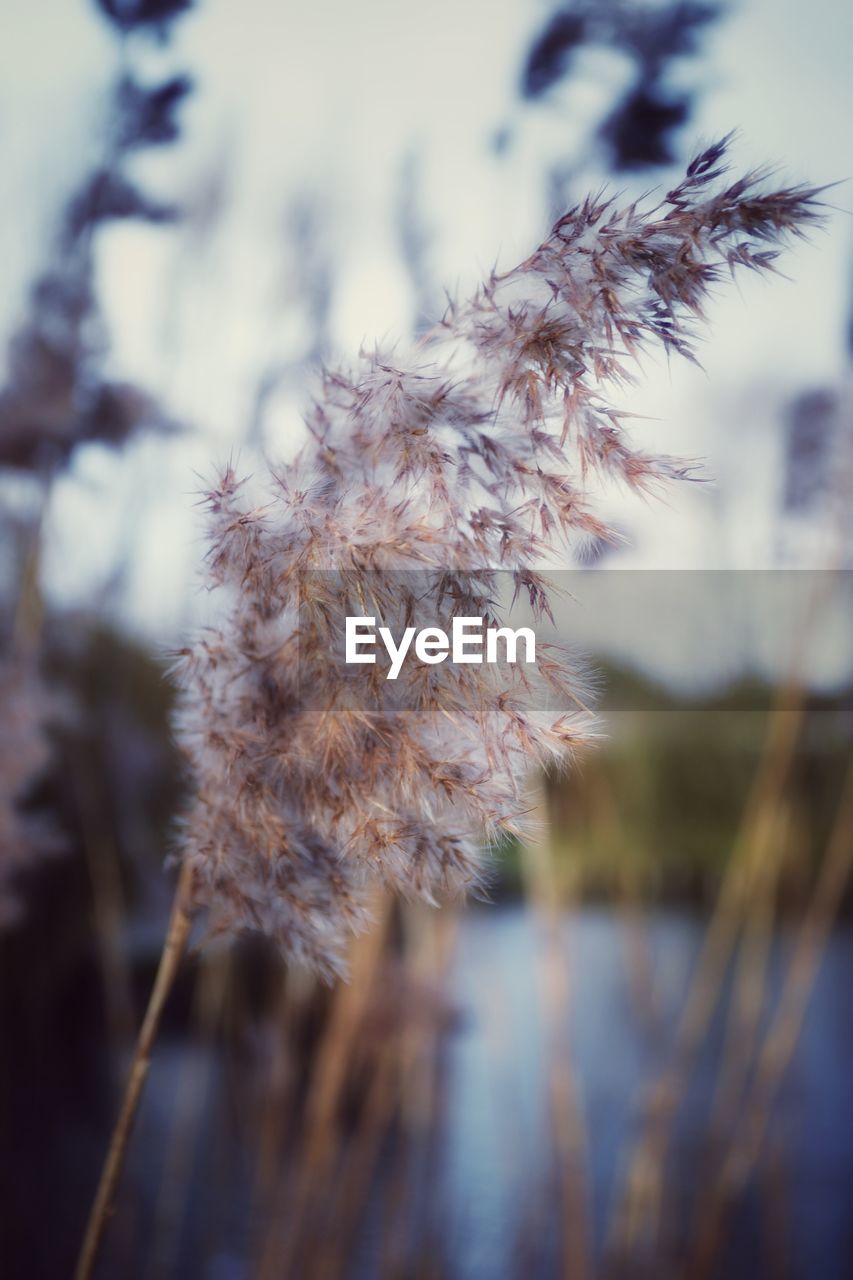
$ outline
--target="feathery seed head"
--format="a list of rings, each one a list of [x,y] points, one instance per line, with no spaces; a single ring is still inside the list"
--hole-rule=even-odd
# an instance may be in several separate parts
[[[550,614],[549,587],[536,565],[562,545],[614,537],[595,510],[596,482],[614,478],[637,490],[689,475],[683,463],[637,450],[607,395],[634,379],[643,349],[656,346],[694,359],[692,326],[723,269],[772,270],[776,251],[762,247],[798,233],[820,216],[816,188],[798,188],[765,194],[756,173],[722,188],[726,139],[695,158],[681,183],[652,210],[592,197],[560,219],[545,242],[516,269],[490,278],[467,304],[451,304],[443,321],[408,352],[363,352],[353,370],[326,370],[307,422],[309,440],[293,467],[267,477],[267,499],[257,507],[230,467],[207,495],[210,581],[224,591],[223,621],[179,655],[183,693],[177,729],[196,774],[196,796],[184,825],[182,854],[194,867],[196,894],[222,930],[257,929],[276,939],[286,953],[331,976],[344,966],[347,938],[366,923],[369,892],[377,882],[432,900],[479,883],[482,841],[518,829],[525,815],[524,777],[533,762],[560,759],[589,740],[592,730],[578,677],[562,655],[541,648],[537,665],[410,665],[391,683],[379,663],[347,673],[335,654],[345,616],[373,616],[393,632],[454,613],[500,625],[498,575],[506,571],[540,617]]]

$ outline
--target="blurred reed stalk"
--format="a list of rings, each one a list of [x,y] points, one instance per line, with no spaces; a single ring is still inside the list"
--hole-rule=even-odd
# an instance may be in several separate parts
[[[439,1016],[423,1016],[424,998],[420,998],[420,1015],[406,1017],[407,1009],[402,1009],[400,1107],[401,1140],[387,1182],[380,1264],[382,1275],[390,1278],[414,1270],[420,1278],[430,1275],[439,1261],[430,1255],[435,1240],[442,1238],[441,1201],[437,1193],[445,1096],[444,1028]],[[406,915],[406,943],[416,994],[420,988],[440,1002],[447,1002],[451,963],[458,932],[458,913],[451,908],[438,915],[415,905]],[[455,1013],[447,1004],[441,1012]]]
[[[559,1208],[556,1218],[559,1228],[559,1274],[566,1280],[584,1280],[590,1273],[590,1243],[588,1237],[589,1199],[586,1171],[586,1135],[577,1077],[573,1065],[568,1029],[570,986],[563,928],[565,904],[558,886],[546,794],[541,778],[537,787],[535,835],[524,843],[524,861],[528,890],[540,932],[539,962],[540,994],[547,1048],[548,1080]]]
[[[211,1063],[206,1055],[202,1063],[192,1060],[184,1063],[175,1096],[174,1115],[175,1119],[168,1146],[151,1231],[151,1248],[145,1274],[151,1280],[172,1274],[179,1246],[182,1222],[189,1199],[193,1160],[202,1119],[204,1101],[210,1087]],[[194,986],[190,1022],[203,1046],[210,1046],[216,1030],[221,1024],[227,994],[229,974],[233,959],[229,952],[225,957],[214,956],[203,967]]]
[[[50,485],[43,477],[39,477],[38,504],[25,548],[12,630],[12,649],[14,653],[24,656],[32,653],[37,649],[44,619],[44,604],[40,585],[43,531],[50,491]]]
[[[760,1046],[757,1042],[766,993],[766,978],[772,941],[773,901],[791,822],[782,794],[774,811],[766,813],[769,835],[765,859],[755,870],[727,1032],[727,1038],[710,1127],[724,1148],[698,1192],[694,1244],[687,1266],[687,1274],[702,1280],[709,1275],[723,1239],[725,1218],[751,1167],[755,1165],[768,1127],[773,1098],[792,1059],[825,946],[848,882],[853,836],[853,766],[846,781],[833,829],[772,1022]],[[838,571],[843,568],[850,524],[846,501],[853,453],[849,439],[826,496],[832,517],[830,569],[819,577],[805,622],[797,632],[790,685],[796,685],[796,670],[801,667],[808,644],[821,622],[823,609]],[[804,713],[803,690],[796,688],[798,719],[794,729],[799,733]]]
[[[727,1023],[725,1047],[713,1103],[712,1123],[732,1123],[739,1093],[748,1075],[761,1016],[773,922],[773,901],[779,868],[779,848],[786,789],[805,722],[806,705],[801,673],[807,645],[821,619],[821,608],[827,599],[832,575],[820,578],[809,611],[795,636],[787,676],[771,712],[765,744],[680,1019],[669,1063],[646,1094],[644,1126],[630,1157],[625,1182],[615,1204],[610,1221],[611,1252],[616,1259],[628,1257],[644,1240],[653,1249],[657,1248],[666,1207],[665,1162],[675,1122],[697,1056],[722,995],[726,971],[738,944],[742,943]]]
[[[281,1152],[281,1091],[262,1109],[265,1119],[258,1134],[258,1166],[250,1218],[257,1223],[260,1276],[298,1275],[309,1280],[330,1280],[347,1275],[366,1210],[373,1201],[382,1202],[382,1227],[375,1243],[377,1274],[426,1274],[431,1242],[421,1191],[435,1192],[432,1184],[441,1101],[437,1057],[442,1028],[435,1011],[443,1007],[442,993],[455,934],[453,915],[427,915],[415,907],[392,916],[390,900],[384,899],[375,909],[381,920],[377,936],[366,935],[354,943],[352,983],[336,986],[322,1030],[310,1054],[304,1105],[297,1090],[287,1088],[290,1113],[305,1115]],[[282,1167],[274,1194],[269,1193],[276,1163]],[[273,1138],[265,1131],[267,1119],[275,1121]]]
[[[295,1017],[299,1003],[299,991],[295,992],[289,974],[282,972],[274,999],[271,1018],[273,1042],[270,1051],[258,1122],[258,1135],[251,1201],[258,1223],[263,1224],[270,1214],[278,1185],[277,1172],[288,1125],[295,1113],[296,1080],[293,1065],[290,1060],[290,1040],[295,1034]],[[313,979],[309,977],[303,993],[315,994]]]
[[[669,1063],[646,1093],[644,1126],[629,1161],[625,1183],[613,1209],[610,1227],[611,1245],[616,1257],[624,1257],[640,1247],[641,1235],[652,1248],[658,1240],[665,1200],[664,1172],[666,1156],[675,1120],[696,1057],[722,993],[724,975],[734,950],[754,886],[756,868],[767,860],[767,840],[773,830],[770,820],[783,794],[804,712],[797,682],[791,681],[780,697],[779,706],[771,715],[766,744],[711,920],[708,926],[677,1030]]]
[[[635,1008],[648,1032],[656,1034],[661,1030],[661,1012],[654,981],[648,934],[643,909],[642,888],[630,857],[620,856],[614,889],[625,945],[625,967]],[[604,765],[586,779],[586,788],[590,805],[589,829],[603,834],[607,845],[625,854],[632,846],[631,837],[619,808],[612,778]]]
[[[711,1273],[721,1243],[725,1221],[733,1201],[759,1156],[766,1136],[774,1103],[795,1051],[825,948],[847,887],[853,862],[853,766],[849,768],[837,815],[809,906],[799,931],[775,1014],[758,1054],[753,1075],[751,1093],[744,1110],[744,1121],[732,1135],[729,1148],[713,1187],[704,1195],[701,1220],[686,1273],[693,1280],[705,1280]]]
[[[745,921],[732,999],[729,1006],[726,1041],[711,1118],[711,1131],[725,1133],[734,1120],[740,1094],[748,1077],[765,999],[765,992],[780,875],[791,838],[792,815],[785,791],[785,779],[792,764],[796,746],[805,726],[805,691],[796,673],[805,669],[805,652],[823,616],[823,610],[835,578],[834,571],[819,576],[804,622],[797,631],[790,675],[783,701],[792,703],[793,720],[789,721],[790,743],[786,758],[780,762],[779,787],[773,804],[769,796],[757,820],[755,857],[747,873]]]
[[[115,1052],[127,1044],[133,1036],[135,1026],[133,1009],[131,968],[121,935],[126,909],[120,871],[118,850],[104,816],[105,809],[100,779],[88,766],[88,761],[75,759],[71,761],[82,830],[82,840],[90,878],[98,954],[110,1039]]]
[[[383,1146],[387,1139],[401,1101],[402,1078],[411,1064],[412,1044],[405,1051],[395,1037],[387,1036],[378,1041],[370,1054],[365,1096],[362,1100],[358,1117],[346,1143],[341,1142],[339,1164],[336,1178],[326,1177],[324,1198],[326,1209],[321,1222],[315,1222],[313,1234],[305,1240],[289,1274],[310,1276],[314,1280],[329,1280],[346,1275],[354,1235],[373,1186]],[[323,1184],[317,1184],[317,1193],[323,1192]]]
[[[274,1280],[288,1273],[300,1251],[305,1220],[310,1216],[315,1191],[329,1171],[340,1148],[338,1133],[340,1106],[354,1052],[354,1046],[364,1020],[365,1012],[386,943],[391,911],[391,900],[386,895],[374,905],[375,928],[356,939],[352,949],[351,981],[335,986],[330,1014],[314,1058],[308,1094],[304,1108],[305,1118],[298,1155],[285,1173],[271,1213],[267,1237],[263,1243],[257,1266],[258,1280]]]

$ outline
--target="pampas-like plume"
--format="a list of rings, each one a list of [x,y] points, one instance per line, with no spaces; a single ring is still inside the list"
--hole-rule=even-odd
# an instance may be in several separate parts
[[[429,898],[469,886],[480,878],[482,837],[514,829],[526,811],[522,780],[531,763],[561,756],[589,739],[589,722],[580,711],[567,714],[577,678],[557,653],[540,651],[537,668],[411,664],[392,685],[377,664],[347,678],[334,654],[345,615],[373,615],[395,632],[420,614],[434,621],[443,609],[498,622],[496,573],[507,570],[539,614],[548,611],[548,585],[536,567],[569,541],[612,536],[594,508],[596,485],[614,477],[633,489],[648,489],[690,473],[678,460],[646,454],[633,445],[607,393],[633,379],[642,350],[655,346],[693,359],[693,332],[711,287],[730,269],[771,270],[781,241],[819,220],[818,189],[803,186],[764,194],[762,173],[726,182],[725,140],[694,158],[683,181],[652,209],[592,197],[560,219],[534,254],[507,274],[494,274],[465,305],[451,304],[443,321],[404,356],[397,350],[363,353],[352,371],[327,371],[306,421],[310,439],[292,467],[269,473],[258,501],[229,466],[207,496],[210,581],[226,594],[222,623],[180,653],[183,693],[177,730],[193,766],[197,792],[183,832],[182,857],[192,868],[195,899],[210,908],[217,928],[260,930],[327,975],[340,971],[348,937],[366,921],[366,891],[377,882]]]

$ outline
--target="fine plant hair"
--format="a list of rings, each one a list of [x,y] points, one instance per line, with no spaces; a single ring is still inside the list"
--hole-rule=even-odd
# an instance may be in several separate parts
[[[545,652],[533,675],[523,667],[410,667],[390,689],[379,666],[359,669],[359,700],[330,653],[346,614],[375,614],[387,625],[403,625],[418,609],[437,617],[442,608],[500,623],[495,574],[509,573],[538,616],[549,613],[549,587],[540,566],[584,542],[614,537],[596,508],[597,492],[614,480],[647,493],[691,473],[681,461],[644,452],[627,433],[624,413],[611,407],[616,392],[636,379],[641,354],[655,347],[694,360],[695,328],[714,285],[738,269],[772,271],[781,244],[820,220],[819,188],[801,186],[768,192],[763,171],[729,179],[725,139],[696,155],[682,181],[653,206],[595,195],[563,215],[532,255],[508,273],[493,273],[468,302],[451,302],[442,321],[411,347],[364,351],[352,369],[326,370],[306,420],[308,440],[295,462],[249,485],[229,464],[207,494],[208,582],[223,593],[222,619],[178,654],[182,692],[176,730],[195,774],[195,798],[184,819],[180,856],[191,872],[194,902],[208,908],[214,930],[258,930],[328,977],[342,970],[348,937],[366,924],[368,894],[378,883],[432,900],[479,883],[484,841],[520,828],[528,803],[522,782],[532,763],[562,759],[589,740],[591,726],[577,674],[557,650]]]

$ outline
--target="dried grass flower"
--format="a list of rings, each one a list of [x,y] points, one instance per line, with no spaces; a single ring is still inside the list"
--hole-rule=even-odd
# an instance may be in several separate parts
[[[772,271],[780,243],[819,220],[818,188],[764,191],[764,173],[728,180],[725,139],[694,158],[681,182],[654,208],[593,196],[558,220],[548,238],[517,268],[489,279],[466,303],[451,303],[442,322],[411,347],[363,352],[352,369],[326,370],[306,420],[308,441],[294,465],[271,470],[255,490],[229,466],[207,494],[208,581],[222,593],[221,621],[178,655],[182,689],[177,728],[195,774],[195,799],[184,821],[181,856],[193,866],[196,900],[210,908],[216,929],[261,931],[278,941],[285,952],[329,975],[342,970],[348,937],[365,924],[367,894],[377,882],[432,900],[480,881],[483,842],[519,828],[527,807],[523,781],[533,763],[564,757],[589,739],[591,728],[577,674],[557,651],[541,651],[534,673],[522,666],[410,667],[392,687],[377,666],[361,669],[358,696],[333,655],[346,614],[375,614],[390,627],[446,609],[499,622],[497,574],[509,574],[540,615],[549,611],[549,585],[539,568],[562,548],[614,536],[595,508],[601,484],[617,479],[633,490],[650,490],[691,473],[682,461],[645,452],[634,444],[611,401],[616,389],[636,379],[640,355],[653,346],[694,359],[694,330],[712,287],[731,271]]]

